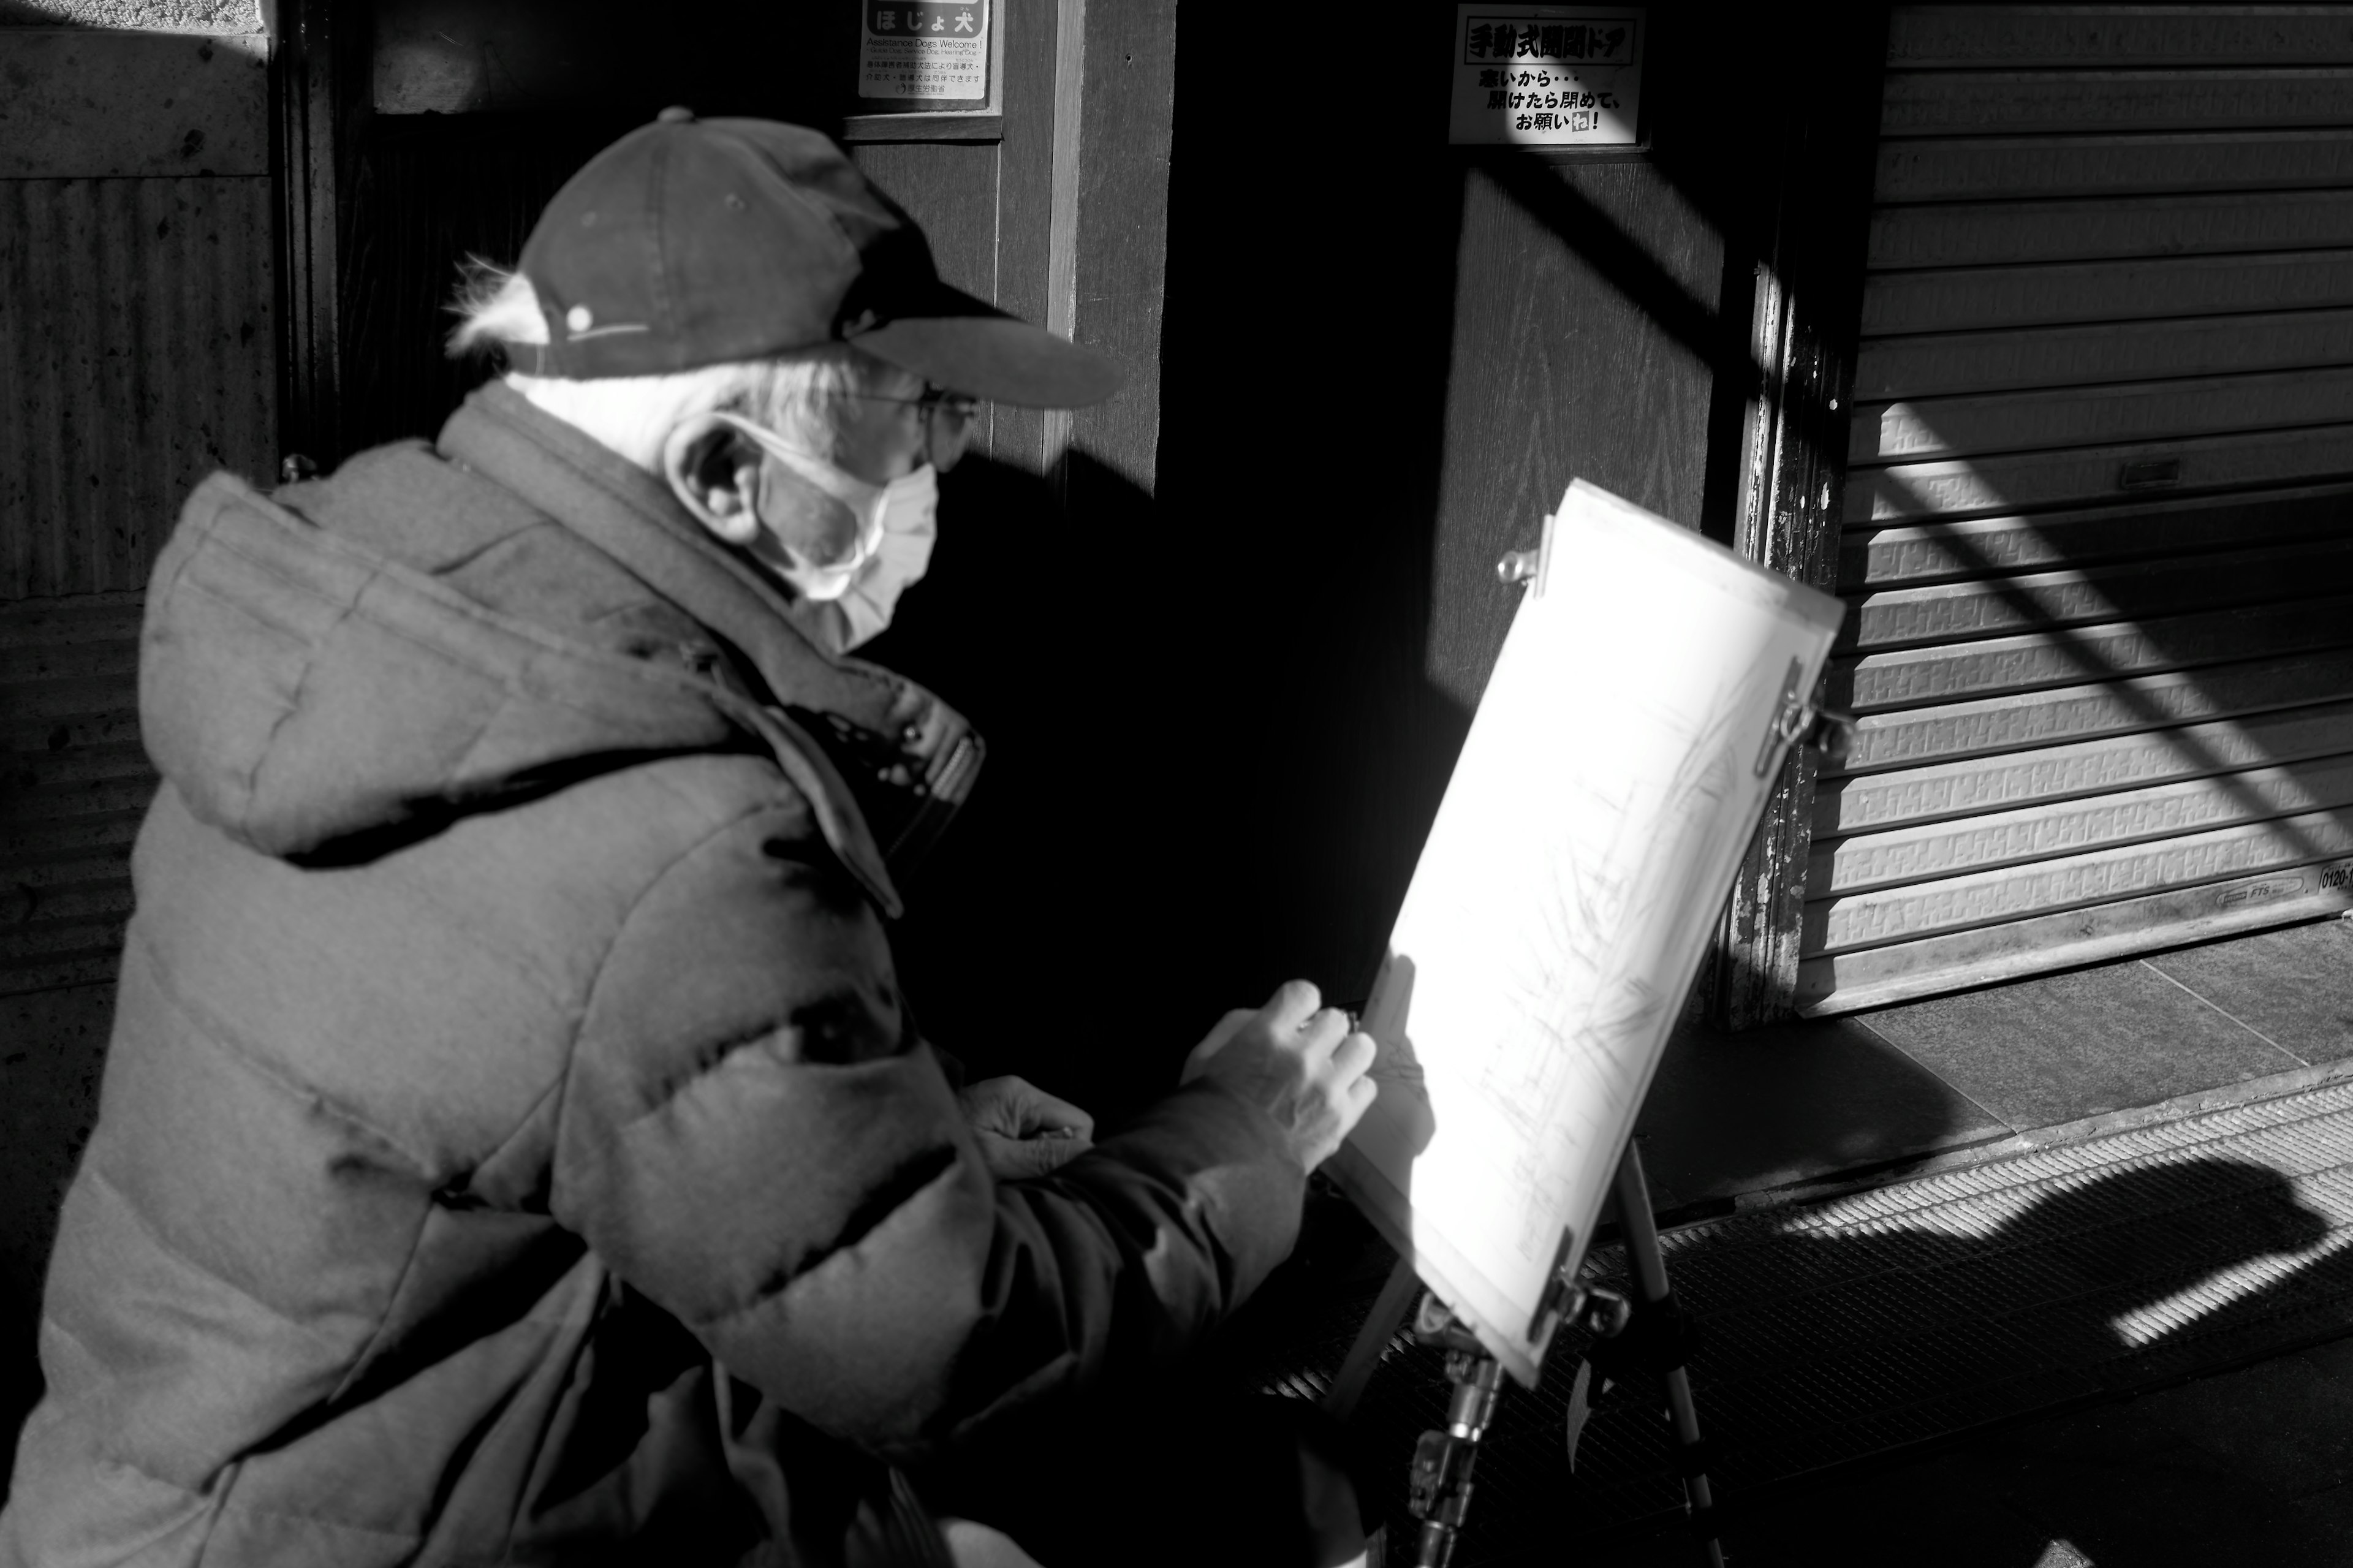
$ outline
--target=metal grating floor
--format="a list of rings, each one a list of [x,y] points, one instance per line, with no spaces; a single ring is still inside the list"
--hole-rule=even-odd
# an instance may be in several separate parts
[[[1703,1333],[1691,1374],[1733,1545],[1741,1496],[1809,1472],[2037,1411],[2157,1384],[2353,1332],[2353,1084],[2342,1084],[1894,1184],[1844,1198],[1695,1224],[1663,1237],[1670,1274]],[[1459,1566],[1561,1561],[1563,1547],[1675,1512],[1682,1505],[1655,1392],[1620,1386],[1599,1402],[1572,1475],[1563,1458],[1566,1401],[1582,1346],[1556,1345],[1539,1390],[1509,1389],[1484,1449]],[[1398,1341],[1376,1373],[1354,1424],[1366,1462],[1403,1521],[1404,1479],[1415,1434],[1441,1421],[1448,1390],[1436,1354]],[[1323,1333],[1295,1339],[1255,1379],[1271,1392],[1319,1396],[1370,1305],[1379,1271],[1359,1267],[1321,1313]],[[1588,1260],[1588,1276],[1609,1279],[1623,1261],[1609,1250]]]

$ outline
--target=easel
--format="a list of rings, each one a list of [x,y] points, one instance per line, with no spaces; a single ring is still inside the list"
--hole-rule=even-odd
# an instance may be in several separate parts
[[[1668,1279],[1645,1176],[1630,1136],[1614,1173],[1610,1196],[1624,1237],[1632,1286],[1632,1300],[1579,1283],[1573,1276],[1574,1249],[1567,1234],[1525,1339],[1534,1354],[1561,1325],[1572,1323],[1620,1348],[1611,1360],[1657,1373],[1664,1383],[1691,1530],[1707,1568],[1724,1568],[1715,1509],[1687,1372],[1689,1335]],[[1447,1568],[1467,1512],[1479,1444],[1492,1421],[1501,1391],[1503,1365],[1436,1295],[1423,1290],[1415,1316],[1416,1338],[1443,1349],[1452,1393],[1445,1429],[1422,1433],[1412,1465],[1411,1512],[1420,1521],[1415,1568]],[[1851,716],[1825,711],[1808,697],[1803,660],[1794,658],[1754,761],[1755,779],[1767,781],[1789,745],[1805,745],[1831,756],[1844,753],[1855,729]],[[1342,1421],[1351,1414],[1419,1284],[1409,1247],[1384,1288],[1325,1399],[1326,1411]],[[1508,552],[1496,565],[1498,581],[1544,593],[1558,514],[1546,514],[1537,549]],[[1820,602],[1811,616],[1822,638],[1816,654],[1826,655],[1840,611],[1826,596],[1792,585],[1791,593]],[[1585,491],[1588,508],[1599,493],[1577,481],[1571,485],[1563,511]]]
[[[1707,1568],[1724,1568],[1712,1490],[1685,1363],[1687,1340],[1668,1279],[1646,1182],[1637,1150],[1629,1141],[1613,1181],[1612,1204],[1621,1227],[1635,1294],[1633,1300],[1556,1278],[1563,1324],[1576,1323],[1607,1340],[1634,1328],[1654,1350],[1652,1363],[1664,1381],[1686,1498],[1687,1519]],[[1502,1366],[1433,1295],[1423,1290],[1415,1312],[1415,1337],[1443,1348],[1452,1391],[1445,1430],[1425,1431],[1417,1446],[1412,1472],[1411,1512],[1421,1521],[1414,1568],[1447,1568],[1467,1512],[1479,1444],[1492,1421],[1501,1391]],[[1349,1417],[1419,1285],[1409,1255],[1400,1258],[1336,1376],[1324,1407],[1336,1420]]]

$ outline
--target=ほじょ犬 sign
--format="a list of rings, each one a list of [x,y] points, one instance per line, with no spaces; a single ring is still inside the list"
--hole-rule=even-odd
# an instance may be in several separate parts
[[[862,0],[858,93],[860,100],[945,108],[979,107],[988,100],[987,0]]]
[[[1457,5],[1450,137],[1453,144],[1503,143],[1544,146],[1632,146],[1637,135],[1644,13],[1637,8],[1466,5]]]

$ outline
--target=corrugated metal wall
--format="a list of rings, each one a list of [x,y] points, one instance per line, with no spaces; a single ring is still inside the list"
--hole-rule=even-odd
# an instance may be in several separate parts
[[[128,845],[154,782],[136,733],[135,675],[141,588],[189,487],[216,467],[267,478],[276,447],[273,245],[263,50],[258,39],[0,29],[0,67],[40,116],[40,136],[13,141],[0,176],[0,995],[111,982],[129,904]]]
[[[1893,24],[1854,409],[1841,590],[1855,607],[1831,699],[1863,714],[1858,747],[1819,792],[1800,994],[1816,1013],[1862,1006],[2346,908],[2353,879],[2353,7],[1898,7]]]
[[[138,589],[187,489],[206,474],[223,466],[265,474],[275,435],[270,194],[267,178],[0,179],[0,600]]]
[[[155,781],[138,739],[135,676],[141,595],[112,593],[0,605],[0,746],[5,747],[0,783],[0,994],[111,980],[130,905],[129,846]]]
[[[251,6],[240,4],[218,25],[248,31],[230,37],[0,27],[0,1470],[40,1381],[32,1356],[35,1313],[59,1199],[94,1120],[123,926],[130,911],[129,845],[155,783],[137,738],[135,675],[141,592],[149,565],[190,483],[216,465],[264,476],[274,466],[276,356],[266,46]],[[116,24],[192,8],[130,0],[108,12]]]

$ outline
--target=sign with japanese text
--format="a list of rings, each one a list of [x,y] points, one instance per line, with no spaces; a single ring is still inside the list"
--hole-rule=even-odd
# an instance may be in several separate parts
[[[1457,6],[1450,140],[1454,144],[1504,143],[1539,146],[1623,146],[1636,143],[1644,12],[1637,8],[1463,4]]]
[[[928,109],[978,109],[989,100],[987,0],[860,0],[862,15],[858,97],[898,104],[919,103]]]

